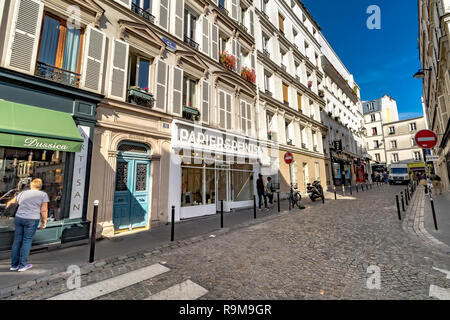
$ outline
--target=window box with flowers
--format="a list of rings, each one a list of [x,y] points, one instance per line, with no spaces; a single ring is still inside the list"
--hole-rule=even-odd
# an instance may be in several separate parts
[[[325,95],[323,90],[319,89],[318,92],[319,97],[323,98]]]
[[[256,79],[255,70],[249,68],[245,66],[245,67],[242,68],[241,72],[241,76],[246,80],[252,83],[254,83]]]
[[[232,55],[225,51],[223,52],[219,52],[219,62],[227,69],[232,71],[233,70],[234,70],[236,63],[236,58]]]
[[[133,103],[150,108],[153,107],[154,98],[152,93],[148,92],[149,88],[148,87],[142,88],[135,86],[129,88],[128,92],[128,96],[131,103]]]
[[[313,84],[312,81],[308,81],[308,88],[311,89]]]

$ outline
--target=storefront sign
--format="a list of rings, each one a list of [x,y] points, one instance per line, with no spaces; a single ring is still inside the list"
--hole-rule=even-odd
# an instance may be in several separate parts
[[[81,147],[81,152],[75,153],[74,167],[73,171],[72,190],[71,199],[69,219],[81,218],[83,210],[84,195],[86,180],[86,175],[87,155],[89,144],[89,127],[85,126],[77,126],[80,133],[84,140],[84,141]]]
[[[433,155],[428,155],[430,156],[426,156],[426,160],[427,162],[430,161],[430,162],[435,161],[435,162],[439,161],[439,156]]]
[[[56,150],[66,152],[79,152],[81,149],[81,142],[72,141],[66,140],[61,140],[48,138],[34,137],[12,134],[0,133],[0,145],[5,146],[25,148],[47,150]]]

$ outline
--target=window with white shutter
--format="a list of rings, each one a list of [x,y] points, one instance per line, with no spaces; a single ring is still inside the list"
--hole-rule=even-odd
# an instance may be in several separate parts
[[[183,70],[179,68],[175,67],[173,67],[173,88],[172,94],[173,98],[172,105],[172,112],[173,114],[181,116],[182,114],[183,91]]]
[[[238,0],[231,0],[231,16],[234,20],[238,21],[239,17],[239,15],[240,9],[239,11],[240,5],[240,1]]]
[[[159,13],[159,25],[164,29],[167,31],[168,27],[169,15],[169,0],[160,0]]]
[[[202,83],[202,121],[205,123],[209,123],[209,112],[210,98],[209,87],[210,87],[207,81],[203,80]]]
[[[215,24],[211,24],[211,57],[212,59],[217,61],[219,57],[218,52],[219,54],[219,29],[217,25]]]
[[[226,101],[226,128],[227,130],[231,130],[233,125],[232,122],[232,98],[231,94],[227,94],[225,95]]]
[[[206,16],[203,16],[202,19],[202,34],[201,51],[207,55],[209,55],[209,22]]]
[[[110,72],[109,76],[110,78],[108,95],[110,97],[125,101],[126,99],[126,88],[127,72],[129,51],[129,47],[128,43],[122,41],[114,38],[112,42],[112,56]]]
[[[116,0],[114,1],[130,9],[131,8],[131,4],[132,0]]]
[[[156,79],[155,102],[155,108],[164,111],[166,110],[167,88],[167,81],[168,67],[166,63],[160,60],[157,62],[156,73]]]
[[[252,136],[252,121],[251,108],[251,104],[244,100],[241,100],[240,103],[241,111],[240,109],[241,123],[241,129],[243,134],[247,136]]]
[[[16,3],[13,16],[7,53],[5,66],[18,71],[32,74],[34,73],[39,41],[39,34],[41,29],[42,17],[44,8],[44,4],[38,0],[16,0]]]
[[[253,36],[255,35],[254,28],[254,13],[253,9],[250,9],[249,12],[249,21],[250,19],[249,26],[249,30],[251,35]]]
[[[86,36],[85,51],[84,58],[82,75],[81,82],[81,86],[89,90],[97,92],[101,92],[101,82],[103,78],[103,70],[106,35],[102,32],[90,26],[87,27]]]
[[[182,40],[183,40],[183,36],[184,18],[184,0],[174,0],[173,2],[175,7],[174,10],[175,14],[174,15],[172,26],[172,31],[175,36]]]
[[[235,53],[236,61],[236,72],[239,74],[241,74],[241,68],[242,64],[241,55],[241,46],[239,42],[240,41],[235,41],[236,49],[235,48],[236,55]]]
[[[219,99],[219,107],[218,118],[219,128],[229,130],[233,129],[232,128],[232,102],[231,104],[232,99],[230,98],[232,98],[231,94],[225,92],[221,90],[218,91]]]

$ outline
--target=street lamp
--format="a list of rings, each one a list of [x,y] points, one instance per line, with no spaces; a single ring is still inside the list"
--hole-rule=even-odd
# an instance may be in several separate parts
[[[423,79],[425,76],[425,72],[423,71],[431,71],[432,69],[430,68],[428,69],[419,69],[418,72],[415,73],[413,77],[416,79]]]

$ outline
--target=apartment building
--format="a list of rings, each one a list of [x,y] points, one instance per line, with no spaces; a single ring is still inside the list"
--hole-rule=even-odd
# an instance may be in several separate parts
[[[326,101],[326,106],[322,112],[322,118],[325,124],[328,128],[328,133],[325,145],[325,151],[328,158],[326,162],[326,166],[332,168],[332,182],[328,180],[328,185],[336,185],[360,183],[365,182],[365,174],[370,175],[370,157],[367,153],[363,123],[362,106],[360,98],[360,89],[353,77],[339,58],[323,35],[320,33],[321,52],[322,50],[321,61],[325,76],[320,94],[321,93]],[[334,145],[336,141],[341,146],[343,150],[336,150]]]
[[[424,117],[418,117],[414,118],[383,124],[383,133],[385,138],[386,160],[387,167],[394,163],[407,163],[411,171],[425,171],[425,167],[422,150],[415,142],[414,138],[416,133],[421,130],[426,129],[426,123]]]
[[[385,135],[383,130],[383,126],[392,122],[395,122],[399,120],[396,101],[392,98],[386,95],[382,96],[384,97],[375,100],[362,102],[365,130],[366,128],[366,141],[368,153],[376,164],[372,165],[372,171],[377,171],[382,172],[387,170],[387,158],[385,140]]]
[[[427,124],[429,129],[437,133],[438,137],[438,143],[432,152],[439,156],[439,160],[433,164],[437,174],[441,176],[443,183],[445,189],[450,190],[450,145],[449,141],[450,133],[450,42],[449,38],[450,30],[450,0],[418,0],[419,23],[419,54],[422,66],[422,69],[413,76],[419,79],[423,79],[423,94],[422,99],[424,106],[424,111]]]

